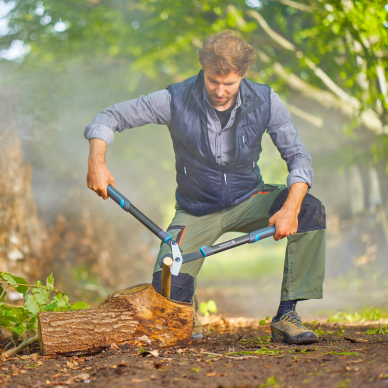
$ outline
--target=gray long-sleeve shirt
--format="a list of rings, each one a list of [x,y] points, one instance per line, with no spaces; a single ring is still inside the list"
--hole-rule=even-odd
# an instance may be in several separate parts
[[[122,102],[104,110],[95,116],[92,124],[86,126],[84,134],[86,139],[98,138],[104,141],[109,145],[113,142],[115,130],[121,132],[126,128],[140,127],[152,123],[165,125],[169,126],[171,119],[171,111],[170,104],[171,96],[169,90],[161,90],[139,98]],[[314,177],[312,166],[299,168],[297,155],[288,155],[287,150],[287,145],[299,145],[304,148],[297,129],[294,125],[290,113],[278,95],[271,88],[271,113],[267,131],[287,164],[289,172],[287,183],[288,187],[297,182],[307,183],[311,189]],[[207,112],[208,131],[211,150],[215,160],[220,167],[226,167],[233,161],[235,149],[235,134],[232,129],[238,108],[241,104],[240,92],[238,93],[234,109],[226,126],[223,129],[214,109],[210,104],[204,91],[204,99]]]

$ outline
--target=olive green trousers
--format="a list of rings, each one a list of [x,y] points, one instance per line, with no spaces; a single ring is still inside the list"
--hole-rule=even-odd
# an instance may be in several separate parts
[[[288,194],[288,189],[283,185],[264,185],[257,193],[247,200],[239,204],[214,213],[198,217],[191,215],[176,205],[176,213],[168,229],[174,240],[178,240],[184,255],[197,251],[202,247],[213,245],[220,236],[227,232],[238,232],[247,233],[268,226],[269,218],[281,208]],[[285,258],[283,280],[281,290],[281,301],[300,299],[320,299],[323,295],[323,285],[325,265],[325,211],[321,202],[308,193],[304,199],[299,216],[298,232],[288,238]],[[205,258],[201,258],[182,265],[179,276],[172,276],[171,291],[171,298],[178,301],[191,302],[196,286],[196,280]],[[159,259],[170,252],[168,244],[162,244],[159,253],[154,269],[153,282],[156,289],[161,293],[161,268],[159,264]]]

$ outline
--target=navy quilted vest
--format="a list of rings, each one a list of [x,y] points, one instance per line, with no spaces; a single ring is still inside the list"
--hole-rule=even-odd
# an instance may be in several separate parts
[[[216,163],[211,152],[207,129],[207,117],[203,99],[203,74],[202,69],[199,74],[178,84],[172,84],[168,86],[171,96],[171,108],[172,116],[169,128],[173,143],[176,160],[177,184],[176,199],[180,207],[192,215],[201,216],[235,205],[249,198],[263,183],[259,168],[257,164],[261,151],[261,140],[269,121],[270,105],[270,87],[243,79],[240,86],[242,104],[235,120],[236,138],[236,152],[234,161],[227,168],[222,170]]]

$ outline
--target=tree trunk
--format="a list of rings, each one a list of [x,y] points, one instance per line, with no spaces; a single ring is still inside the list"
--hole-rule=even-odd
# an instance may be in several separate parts
[[[80,310],[59,312],[45,312],[39,313],[40,342],[41,350],[44,355],[78,353],[93,353],[112,344],[132,343],[136,345],[167,346],[184,345],[191,337],[193,321],[193,308],[191,304],[175,301],[162,297],[151,284],[141,284],[121,291],[108,296],[107,300],[95,309]]]
[[[51,250],[46,227],[38,217],[35,202],[31,194],[32,167],[26,163],[23,154],[13,111],[14,107],[5,96],[0,95],[0,227],[0,269],[4,272],[11,272],[16,275],[26,277],[30,282],[40,278],[48,272],[51,266]]]

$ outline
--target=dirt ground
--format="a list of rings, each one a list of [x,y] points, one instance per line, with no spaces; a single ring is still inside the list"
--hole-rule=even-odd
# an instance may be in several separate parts
[[[335,387],[339,388],[352,387],[388,387],[388,334],[370,334],[372,328],[378,328],[377,322],[359,325],[318,324],[314,322],[306,325],[320,333],[320,343],[302,346],[271,342],[269,324],[260,325],[259,320],[240,318],[230,318],[214,317],[205,321],[206,335],[204,340],[189,343],[186,348],[141,349],[127,345],[113,346],[96,355],[51,358],[39,356],[37,346],[32,346],[23,353],[6,361],[0,362],[0,385],[9,388],[24,387],[107,387],[111,388],[142,387],[212,387],[217,388],[226,387]]]

